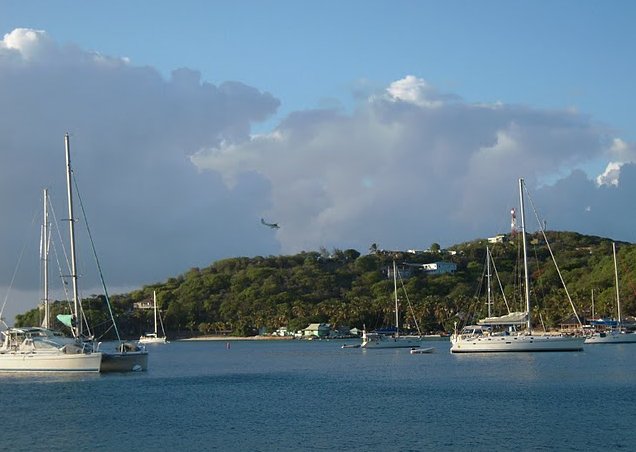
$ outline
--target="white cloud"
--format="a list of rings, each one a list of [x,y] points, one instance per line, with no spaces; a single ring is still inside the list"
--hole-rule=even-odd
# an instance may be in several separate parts
[[[236,255],[271,254],[279,250],[274,236],[264,231],[257,222],[269,203],[267,183],[262,178],[238,175],[239,187],[229,191],[215,175],[200,172],[188,159],[199,149],[248,140],[252,123],[264,120],[275,113],[280,102],[271,95],[238,82],[227,82],[217,85],[202,81],[198,72],[187,69],[176,70],[168,81],[152,68],[135,66],[124,58],[114,58],[70,46],[60,46],[43,31],[20,29],[6,34],[0,44],[0,104],[5,112],[0,123],[0,207],[4,220],[0,224],[0,286],[8,284],[22,246],[27,243],[22,269],[16,279],[14,290],[31,290],[38,287],[38,219],[42,187],[50,187],[58,218],[65,218],[64,132],[70,132],[74,168],[107,281],[111,286],[129,286],[158,281],[185,271],[190,267],[207,265],[218,258]],[[85,274],[84,287],[92,287],[97,284],[87,276],[93,265],[87,244],[84,240],[80,262]]]
[[[620,174],[620,169],[623,163],[613,162],[609,162],[604,172],[596,178],[596,183],[599,185],[611,185],[618,186]]]
[[[408,74],[405,78],[392,82],[386,90],[389,99],[395,101],[400,101],[410,103],[422,107],[434,108],[442,106],[445,102],[455,97],[449,96],[442,96],[431,86],[423,79]]]
[[[260,174],[270,184],[272,197],[271,215],[285,227],[277,234],[285,253],[326,246],[351,247],[364,250],[374,241],[384,247],[425,247],[434,242],[449,244],[508,230],[508,211],[517,204],[516,179],[523,176],[531,187],[552,176],[558,180],[570,174],[571,169],[603,155],[607,150],[600,144],[607,131],[584,116],[572,111],[548,111],[499,103],[492,105],[463,103],[454,95],[439,94],[423,80],[410,76],[389,85],[387,98],[373,97],[360,104],[354,113],[345,115],[334,111],[309,111],[292,115],[269,137],[261,137],[233,145],[200,150],[193,160],[201,169],[221,173],[225,180],[233,180],[243,172]],[[453,99],[453,102],[437,102],[431,109],[430,92],[438,99]],[[567,201],[554,196],[550,203]]]

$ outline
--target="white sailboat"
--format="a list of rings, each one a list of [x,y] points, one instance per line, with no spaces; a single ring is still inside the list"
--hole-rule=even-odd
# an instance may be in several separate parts
[[[532,330],[531,315],[531,307],[529,287],[529,273],[527,259],[527,243],[524,206],[524,180],[519,178],[519,183],[521,218],[521,231],[523,247],[526,312],[513,312],[501,317],[490,317],[479,322],[479,325],[472,325],[466,326],[460,331],[455,331],[451,338],[451,353],[513,352],[573,351],[579,351],[583,349],[584,337],[572,336],[561,334],[534,334]],[[517,327],[526,324],[525,330],[517,331]],[[508,327],[504,330],[496,331],[497,327]]]
[[[636,343],[636,333],[632,332],[626,332],[622,326],[621,307],[620,302],[619,285],[615,243],[613,243],[613,256],[615,275],[615,284],[617,308],[617,317],[616,326],[608,330],[602,331],[597,331],[590,335],[585,340],[585,344],[607,344],[630,343]]]
[[[41,241],[41,251],[44,270],[44,319],[42,327],[18,327],[8,328],[2,332],[3,339],[0,345],[0,372],[99,372],[101,367],[102,354],[93,350],[81,341],[78,331],[73,331],[74,338],[67,338],[61,333],[49,329],[48,282],[48,252],[49,248],[48,217],[48,191],[44,189],[44,217]],[[77,309],[73,315],[78,318]]]
[[[399,326],[399,306],[397,288],[397,268],[394,260],[393,265],[394,292],[395,302],[395,330],[389,333],[375,332],[367,332],[365,327],[363,332],[361,348],[369,349],[384,348],[421,348],[422,336],[400,335]]]
[[[147,370],[148,352],[132,343],[122,341],[119,335],[114,317],[111,310],[111,317],[118,339],[118,343],[114,351],[102,351],[100,372],[119,372],[142,371]],[[74,204],[71,161],[70,152],[70,138],[68,132],[65,136],[65,143],[67,178],[68,207],[70,231],[71,264],[75,312],[81,313],[81,304],[79,298],[76,266],[75,236],[74,227],[75,219],[73,210]],[[108,299],[108,295],[95,250],[93,245],[93,250],[97,263],[108,306],[110,311],[110,303]],[[81,338],[83,325],[82,321],[77,321],[72,327],[75,331],[75,336]],[[86,345],[92,345],[92,341],[87,341]],[[87,230],[89,237],[91,237],[90,230]],[[95,349],[99,349],[99,343]]]
[[[140,337],[138,342],[144,344],[148,344],[167,343],[165,332],[163,328],[163,323],[157,309],[157,304],[156,291],[153,291],[153,298],[154,320],[154,333],[147,333]],[[158,336],[158,317],[161,325],[163,336]]]

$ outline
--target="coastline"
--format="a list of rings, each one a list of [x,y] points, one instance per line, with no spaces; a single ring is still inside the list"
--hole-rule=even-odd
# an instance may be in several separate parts
[[[295,338],[292,336],[288,336],[284,337],[278,336],[233,336],[211,335],[207,335],[205,336],[199,336],[188,338],[176,339],[176,341],[238,341],[265,340],[292,340]]]

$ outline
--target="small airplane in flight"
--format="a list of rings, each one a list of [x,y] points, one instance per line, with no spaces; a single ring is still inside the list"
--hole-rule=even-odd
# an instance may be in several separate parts
[[[261,219],[261,224],[262,224],[271,228],[272,229],[280,229],[280,226],[276,223],[267,223],[262,217]]]

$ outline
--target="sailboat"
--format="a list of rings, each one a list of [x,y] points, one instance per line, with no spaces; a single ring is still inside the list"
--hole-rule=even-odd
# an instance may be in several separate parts
[[[399,326],[399,308],[397,288],[397,269],[395,261],[393,261],[394,299],[395,297],[395,327],[385,331],[380,331],[368,332],[364,328],[362,339],[361,348],[369,349],[382,348],[418,348],[421,346],[422,336],[400,335]]]
[[[615,243],[612,243],[613,251],[613,256],[615,275],[615,284],[617,308],[617,319],[614,327],[606,331],[597,331],[590,335],[585,340],[585,344],[636,343],[636,333],[632,332],[626,332],[622,325],[621,309],[620,300],[618,275]]]
[[[153,298],[154,320],[154,333],[147,333],[140,337],[138,342],[144,344],[167,343],[165,332],[163,328],[163,323],[161,319],[160,315],[157,310],[157,304],[156,291],[153,291]],[[163,336],[158,336],[158,326],[157,321],[158,317],[161,325]]]
[[[42,327],[11,327],[2,332],[2,342],[0,346],[0,372],[99,372],[101,368],[102,353],[95,351],[82,341],[78,330],[73,330],[73,338],[66,337],[61,333],[49,328],[50,317],[48,302],[48,253],[49,249],[48,216],[48,191],[44,189],[44,218],[42,230],[41,245],[44,279],[44,319]],[[79,318],[76,303],[73,317]]]
[[[523,248],[526,312],[513,312],[501,317],[490,317],[481,321],[476,325],[465,326],[461,331],[455,330],[451,337],[451,353],[457,353],[512,352],[572,351],[579,351],[583,349],[584,337],[573,336],[561,334],[533,334],[531,319],[531,306],[529,286],[529,272],[527,258],[527,242],[525,220],[524,197],[524,180],[520,177],[519,184],[521,219],[521,232]],[[525,330],[516,330],[524,324],[526,326]]]
[[[118,372],[141,371],[147,370],[148,352],[134,344],[125,342],[120,339],[114,318],[111,310],[111,319],[115,328],[119,340],[117,345],[115,351],[101,351],[101,372]],[[77,264],[75,244],[75,234],[74,225],[75,221],[74,212],[74,200],[72,188],[72,173],[70,151],[70,138],[68,132],[65,137],[68,206],[70,234],[71,264],[75,312],[80,314],[81,308],[78,292],[78,280],[76,268]],[[74,329],[76,337],[81,337],[83,323],[78,321],[70,325]],[[110,310],[110,304],[104,281],[101,274],[101,269],[99,269],[100,277],[104,288],[109,310]],[[99,267],[99,262],[93,245],[93,251]],[[86,345],[93,345],[92,341],[86,341]],[[95,350],[99,349],[99,344],[96,345]]]

